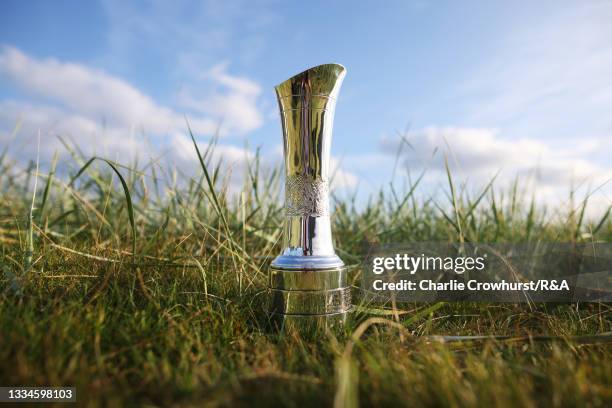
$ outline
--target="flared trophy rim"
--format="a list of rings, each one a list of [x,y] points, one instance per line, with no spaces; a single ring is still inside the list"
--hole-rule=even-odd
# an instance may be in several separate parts
[[[324,96],[336,98],[347,69],[343,65],[336,63],[326,63],[309,68],[295,75],[275,86],[275,90],[279,98],[284,98],[292,96]]]

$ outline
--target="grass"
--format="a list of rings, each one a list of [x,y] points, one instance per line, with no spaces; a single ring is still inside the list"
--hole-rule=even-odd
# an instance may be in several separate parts
[[[280,228],[283,213],[280,169],[263,169],[257,157],[250,163],[241,192],[228,192],[229,167],[211,163],[213,144],[194,153],[193,160],[201,164],[201,174],[187,175],[161,168],[154,162],[128,166],[102,159],[85,157],[66,143],[76,167],[67,174],[56,171],[57,158],[46,173],[38,173],[36,163],[22,170],[4,154],[0,156],[0,385],[76,385],[79,404],[92,406],[123,405],[297,406],[413,405],[430,406],[609,406],[612,401],[612,322],[609,304],[540,304],[532,305],[456,303],[368,305],[352,315],[344,333],[322,335],[315,340],[269,331],[266,315],[266,266],[279,251]],[[549,242],[612,241],[612,224],[607,214],[598,221],[585,218],[586,201],[576,203],[575,196],[555,209],[545,209],[521,191],[519,179],[509,190],[497,190],[493,182],[475,194],[456,182],[448,169],[448,201],[419,196],[421,178],[398,182],[371,198],[367,206],[357,206],[354,199],[333,198],[333,228],[337,252],[349,264],[356,287],[359,277],[360,252],[364,242],[444,241],[449,242]],[[35,178],[40,183],[37,196],[30,187]]]

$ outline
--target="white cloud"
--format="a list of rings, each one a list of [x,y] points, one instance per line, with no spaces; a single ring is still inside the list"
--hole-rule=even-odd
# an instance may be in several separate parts
[[[205,157],[214,168],[220,163],[223,163],[223,168],[228,172],[244,173],[248,162],[254,160],[254,154],[247,149],[229,145],[217,144],[211,151],[210,156]],[[169,152],[171,161],[175,165],[180,165],[186,162],[200,166],[198,161],[193,142],[189,136],[181,133],[177,133],[171,136],[169,144],[170,150]],[[208,147],[208,143],[199,142],[198,147],[204,156]]]
[[[357,187],[359,183],[359,178],[356,174],[349,171],[344,168],[342,161],[334,157],[330,158],[331,172],[331,185],[332,189],[336,190],[343,189],[353,189]]]
[[[78,64],[59,61],[53,58],[41,60],[35,59],[12,47],[4,47],[0,55],[0,75],[25,90],[34,97],[46,99],[59,105],[70,114],[82,116],[91,121],[104,121],[107,126],[128,129],[134,126],[154,134],[161,134],[185,129],[185,120],[182,113],[158,104],[128,82],[102,71]],[[199,102],[211,108],[202,110],[209,115],[191,117],[190,122],[195,132],[210,135],[216,131],[222,119],[225,133],[242,133],[258,128],[263,123],[257,107],[257,98],[259,94],[259,86],[252,81],[229,75],[225,66],[215,67],[210,78],[216,86],[215,92]]]
[[[74,141],[87,154],[93,155],[98,154],[114,159],[130,160],[134,158],[136,153],[145,154],[142,143],[138,143],[129,129],[121,129],[113,127],[104,127],[99,123],[84,116],[67,112],[53,106],[9,101],[0,101],[0,127],[4,127],[5,132],[0,132],[0,142],[10,145],[13,155],[17,155],[25,161],[35,158],[37,134],[41,131],[41,158],[43,162],[48,161],[54,153],[66,152],[57,136],[61,136],[68,141]],[[18,130],[13,139],[9,139],[8,130],[17,126]]]
[[[598,210],[605,209],[611,203],[612,181],[612,167],[600,165],[588,159],[588,153],[598,146],[595,140],[588,143],[582,149],[564,148],[558,145],[552,146],[541,141],[527,138],[504,139],[500,137],[497,130],[479,128],[430,127],[406,134],[403,139],[399,137],[382,138],[380,142],[381,151],[387,155],[387,161],[401,152],[400,163],[407,169],[414,171],[427,170],[428,181],[446,185],[446,160],[454,177],[458,182],[469,180],[474,185],[484,186],[497,174],[496,185],[507,186],[517,175],[523,179],[523,185],[527,185],[544,203],[555,204],[567,197],[571,188],[584,193],[595,191],[596,199],[601,206]]]
[[[517,138],[510,140],[499,137],[497,130],[481,128],[433,127],[428,127],[422,130],[410,132],[403,140],[398,137],[380,139],[380,146],[383,152],[394,156],[399,150],[401,143],[403,153],[401,158],[406,167],[415,169],[427,167],[441,172],[445,171],[444,156],[450,164],[461,175],[484,179],[493,175],[499,170],[511,175],[534,173],[541,184],[564,185],[590,178],[605,179],[612,176],[611,170],[595,164],[581,157],[580,151],[572,149],[554,148],[541,141],[527,138]],[[597,146],[590,143],[591,147]]]
[[[257,100],[261,92],[261,87],[256,83],[248,79],[227,74],[227,64],[220,64],[203,73],[202,79],[209,79],[219,86],[207,93],[205,98],[194,98],[186,88],[179,93],[179,104],[196,112],[221,118],[223,125],[227,122],[235,130],[242,133],[258,129],[263,123],[263,119],[257,107]]]
[[[165,132],[175,127],[180,116],[171,110],[156,104],[148,97],[126,82],[104,72],[73,63],[63,63],[55,59],[37,60],[30,57],[15,48],[5,46],[0,56],[0,74],[7,79],[35,96],[46,98],[59,103],[69,110],[88,117],[106,118],[112,126],[128,127],[133,124],[145,124],[152,132]]]
[[[8,138],[9,133],[0,133],[0,141],[10,146],[9,157],[23,166],[27,162],[36,158],[38,129],[42,129],[40,146],[41,168],[43,172],[48,168],[52,156],[58,153],[61,168],[71,167],[75,168],[81,165],[69,157],[69,153],[57,136],[61,135],[72,148],[76,147],[88,158],[94,156],[107,158],[129,166],[137,159],[141,165],[151,160],[160,165],[163,174],[169,175],[176,169],[188,178],[200,179],[202,172],[191,137],[186,133],[176,132],[164,138],[151,140],[127,129],[105,128],[95,122],[81,116],[68,114],[59,109],[42,105],[23,104],[4,100],[0,105],[0,123],[14,123],[20,127],[13,139]],[[215,168],[220,162],[222,170],[220,184],[227,185],[230,192],[240,191],[249,161],[254,160],[254,154],[245,148],[224,144],[216,144],[211,154],[206,158],[209,168]],[[205,152],[208,146],[208,141],[199,141],[198,145],[201,152]],[[157,174],[169,183],[172,178]],[[19,126],[20,118],[28,117]]]
[[[56,152],[63,160],[68,154],[58,137],[59,136],[74,144],[87,156],[97,155],[124,163],[131,163],[136,157],[142,162],[154,157],[162,156],[159,161],[169,169],[177,168],[187,175],[197,175],[201,171],[191,139],[186,133],[187,127],[185,118],[181,112],[160,104],[123,79],[84,65],[60,61],[54,58],[36,59],[15,48],[4,47],[0,49],[0,79],[11,83],[26,92],[21,99],[0,99],[0,143],[10,146],[9,155],[22,164],[36,157],[37,135],[40,130],[41,138],[40,154],[43,167]],[[257,106],[260,89],[258,84],[248,79],[231,75],[227,71],[227,65],[219,65],[208,71],[206,79],[215,88],[197,102],[207,108],[189,116],[189,122],[196,135],[205,136],[215,134],[222,118],[224,133],[242,134],[263,125]],[[216,145],[209,162],[214,166],[222,160],[225,180],[230,183],[230,190],[241,187],[248,160],[254,156],[243,148],[221,143]],[[13,136],[12,131],[17,125],[20,130]],[[207,142],[203,140],[201,148],[205,149]],[[69,159],[59,163],[73,163]]]

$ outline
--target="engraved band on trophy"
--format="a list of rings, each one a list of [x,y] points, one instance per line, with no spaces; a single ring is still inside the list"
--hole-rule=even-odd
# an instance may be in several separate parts
[[[270,264],[269,284],[272,297],[271,312],[273,316],[279,317],[282,323],[293,322],[316,321],[327,326],[343,322],[351,308],[351,297],[345,264],[335,253],[332,240],[329,206],[330,153],[335,104],[346,69],[338,64],[326,64],[311,68],[285,81],[275,88],[280,109],[283,135],[285,174],[285,212],[282,253]]]

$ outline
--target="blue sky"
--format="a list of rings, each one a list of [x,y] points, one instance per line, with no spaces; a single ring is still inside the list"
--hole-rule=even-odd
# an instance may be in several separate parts
[[[118,159],[170,150],[171,163],[183,164],[187,172],[193,158],[184,134],[183,115],[187,113],[202,141],[206,141],[221,122],[222,132],[219,155],[240,169],[246,143],[251,151],[259,145],[270,164],[280,159],[281,133],[273,86],[307,67],[330,62],[343,63],[348,71],[337,106],[333,145],[334,162],[339,166],[336,188],[368,193],[389,183],[396,154],[401,143],[398,133],[406,130],[412,148],[403,147],[399,175],[427,170],[428,192],[443,184],[443,160],[445,153],[458,176],[480,186],[499,171],[501,184],[518,174],[529,179],[536,192],[553,204],[573,186],[597,189],[594,198],[600,209],[612,202],[608,181],[612,176],[612,78],[612,3],[605,1],[486,2],[372,1],[293,2],[271,1],[8,1],[0,6],[0,144],[9,144],[15,158],[25,160],[35,157],[34,136],[40,128],[43,160],[61,148],[56,136],[65,133],[82,146]],[[145,149],[138,138],[143,132],[150,140]],[[23,123],[17,136],[11,132],[18,121]]]

